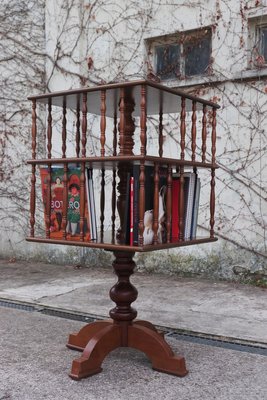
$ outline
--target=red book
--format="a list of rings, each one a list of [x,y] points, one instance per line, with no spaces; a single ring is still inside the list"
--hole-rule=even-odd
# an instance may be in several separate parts
[[[132,176],[130,179],[130,245],[133,246],[133,234],[134,216],[134,179]]]
[[[178,241],[179,239],[179,205],[180,185],[180,179],[178,178],[173,178],[172,185],[172,241]]]

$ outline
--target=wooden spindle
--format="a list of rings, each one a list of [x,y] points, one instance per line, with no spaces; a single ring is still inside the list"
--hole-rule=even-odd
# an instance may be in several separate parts
[[[113,122],[114,120],[113,133],[113,156],[116,156],[117,154],[117,112],[115,108],[114,113],[114,118]]]
[[[181,242],[184,238],[184,166],[181,166],[180,169],[180,185],[179,204],[179,239]]]
[[[159,140],[158,138],[159,144],[159,157],[162,157],[163,155],[163,116],[162,101],[162,97],[161,95],[161,100],[159,116]]]
[[[35,220],[36,198],[36,165],[32,163],[31,180],[31,184],[30,205],[30,236],[34,238],[35,224]],[[32,102],[32,159],[36,159],[36,145],[37,125],[36,106],[36,102],[35,98]]]
[[[80,98],[78,95],[77,100],[76,118],[76,156],[77,158],[80,157]]]
[[[120,113],[119,132],[119,149],[120,147],[119,155],[124,155],[124,148],[125,136],[124,138],[125,132],[125,92],[124,88],[121,88],[120,91],[120,98],[119,109]]]
[[[82,162],[81,165],[80,185],[80,241],[84,241],[84,234],[85,214],[85,162]]]
[[[101,186],[100,205],[100,230],[101,242],[103,242],[104,232],[104,222],[105,214],[104,216],[105,204],[105,171],[106,170],[102,169],[101,174]]]
[[[66,158],[66,143],[67,131],[66,126],[67,128],[66,110],[66,98],[64,95],[63,102],[63,109],[62,126],[62,158]]]
[[[51,184],[52,178],[51,180],[52,172],[52,168],[50,163],[48,166],[47,184],[46,203],[46,216],[45,220],[46,224],[46,238],[50,238],[51,217]]]
[[[52,107],[51,96],[48,100],[48,110],[47,127],[47,158],[50,159],[51,159],[52,141]]]
[[[67,238],[67,223],[68,225],[67,216],[68,208],[69,204],[68,197],[68,165],[65,161],[64,165],[63,180],[63,198],[62,217],[62,236],[63,240],[66,240]]]
[[[206,115],[207,111],[207,107],[204,103],[203,108],[202,126],[202,162],[205,163],[206,159],[206,148],[207,130],[207,120]]]
[[[86,144],[87,140],[86,136],[87,130],[87,93],[83,93],[82,98],[82,157],[86,157]]]
[[[211,183],[210,202],[210,238],[214,238],[214,226],[215,220],[214,216],[215,212],[215,170],[213,167],[211,170]]]
[[[100,138],[101,150],[101,156],[104,157],[105,155],[105,146],[106,138],[105,134],[106,128],[106,92],[105,90],[101,90],[101,107],[100,130],[101,134]]]
[[[141,108],[140,123],[140,139],[141,145],[140,150],[141,156],[145,156],[146,154],[146,87],[145,85],[141,85],[141,100],[140,104]]]
[[[171,229],[172,203],[172,169],[170,165],[168,167],[167,187],[167,198],[166,205],[167,219],[166,223],[167,229],[167,243],[170,243],[171,239]]]
[[[115,241],[115,230],[116,210],[116,170],[117,169],[113,168],[112,188],[112,214],[111,218],[112,226],[112,243],[116,242]],[[113,129],[113,156],[117,156],[117,111],[115,107],[114,114],[114,118],[113,120],[114,124]]]
[[[186,101],[184,97],[182,97],[181,100],[181,104],[180,123],[180,139],[181,137],[180,146],[181,150],[180,159],[183,160],[184,160],[185,156],[185,137],[186,129],[185,120],[186,112],[185,108],[186,104]]]
[[[115,238],[115,229],[116,211],[116,171],[117,170],[113,169],[112,190],[112,214],[111,218],[112,226],[112,242],[114,242]]]
[[[192,103],[192,122],[191,139],[191,148],[192,152],[191,157],[192,161],[195,162],[196,156],[195,158],[196,144],[196,119],[197,121],[196,112],[196,101],[193,100]]]
[[[210,238],[214,238],[214,225],[215,221],[214,217],[215,213],[215,167],[214,167],[212,168],[211,169],[211,182],[210,203]],[[215,165],[216,159],[216,109],[217,108],[213,107],[212,118],[212,125],[211,146],[211,151],[212,159],[211,161],[213,165]]]
[[[212,164],[215,164],[216,160],[216,109],[217,108],[213,107],[212,116],[212,129],[211,144],[212,144],[211,148],[212,160],[211,159]]]
[[[145,166],[143,160],[140,165],[140,169],[139,186],[139,245],[143,247],[143,240],[144,226],[144,222],[145,202]]]
[[[154,196],[153,215],[153,231],[154,235],[153,239],[153,243],[156,244],[158,243],[158,239],[159,219],[159,166],[156,162],[154,170]]]

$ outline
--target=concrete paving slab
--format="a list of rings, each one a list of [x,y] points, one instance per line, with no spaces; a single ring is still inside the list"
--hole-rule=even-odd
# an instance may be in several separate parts
[[[150,363],[143,353],[127,348],[114,350],[105,360],[103,364],[103,372],[99,374],[78,382],[71,380],[68,376],[73,359],[78,358],[80,353],[66,349],[65,344],[69,332],[77,331],[84,323],[43,315],[37,312],[31,312],[8,309],[0,306],[0,399],[23,400],[123,400],[127,399],[136,400],[166,400],[204,400],[265,400],[267,393],[266,366],[266,356],[252,354],[186,342],[181,340],[167,339],[175,352],[185,356],[189,373],[186,377],[182,378],[160,373],[151,369]]]
[[[133,304],[137,309],[139,318],[148,320],[155,324],[170,328],[181,329],[209,334],[235,338],[267,344],[267,290],[255,287],[225,282],[215,282],[158,275],[148,275],[137,272],[133,275],[131,280],[138,290],[139,294],[137,301]],[[109,289],[116,283],[117,279],[111,269],[82,268],[76,269],[71,266],[56,266],[39,263],[9,263],[5,260],[0,260],[0,298],[19,300],[102,316],[108,316],[108,311],[115,305],[109,298]]]

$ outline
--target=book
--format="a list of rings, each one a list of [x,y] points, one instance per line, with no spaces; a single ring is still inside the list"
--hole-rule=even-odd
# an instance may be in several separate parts
[[[179,218],[180,212],[179,214],[180,198],[180,178],[178,177],[173,176],[172,185],[172,241],[176,241],[179,240],[179,231],[180,233],[179,224]]]
[[[153,244],[154,235],[153,228],[154,200],[154,166],[145,166],[145,203],[144,224],[143,243],[144,245]],[[166,204],[167,182],[167,168],[159,168],[159,203],[158,230],[157,234],[159,243],[164,243],[167,241],[166,218]],[[140,165],[134,165],[133,168],[133,236],[133,244],[138,246],[139,213],[139,186]]]
[[[190,238],[193,239],[197,238],[196,237],[197,226],[198,212],[199,208],[200,192],[201,183],[200,182],[200,178],[197,177],[196,182],[194,198],[193,210],[192,215],[191,234]]]
[[[63,181],[64,171],[63,167],[57,166],[51,166],[51,193],[50,216],[50,225],[49,223],[50,238],[57,239],[62,239],[63,235],[63,213],[64,191],[64,186]],[[71,238],[71,240],[80,240],[80,179],[81,171],[80,167],[74,166],[69,166],[68,171],[68,180],[67,184],[68,192],[67,221],[66,228],[67,238]],[[48,195],[49,173],[47,167],[41,167],[40,172],[42,192],[42,196],[44,207],[45,221],[46,221],[48,210]],[[86,204],[85,204],[84,227],[85,240],[90,240],[89,221],[89,217]]]
[[[86,172],[85,174],[86,180],[86,184],[87,202],[89,218],[90,222],[90,226],[91,240],[97,240],[97,229],[96,216],[95,199],[94,195],[93,174],[93,170],[90,168],[86,168]]]
[[[192,216],[193,212],[194,194],[195,188],[196,174],[194,173],[185,173],[184,176],[185,181],[184,184],[184,191],[185,195],[184,202],[185,206],[184,221],[184,238],[185,240],[190,239],[191,233]]]

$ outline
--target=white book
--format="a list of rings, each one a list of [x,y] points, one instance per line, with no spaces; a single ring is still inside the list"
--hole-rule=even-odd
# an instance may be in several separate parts
[[[90,221],[90,230],[91,240],[97,240],[97,232],[96,219],[95,202],[94,195],[93,178],[93,174],[92,169],[87,168],[86,171],[86,190],[87,196],[88,202],[87,200],[88,206],[88,210]]]
[[[184,175],[185,177],[189,176],[189,180],[188,193],[186,207],[185,221],[184,234],[184,239],[190,239],[191,233],[192,216],[193,212],[194,197],[195,185],[197,175],[194,173],[185,173]]]
[[[196,186],[194,198],[193,213],[192,219],[191,234],[191,239],[195,239],[196,237],[197,226],[198,214],[199,207],[200,193],[200,186],[201,188],[200,178],[197,178],[196,182]]]

